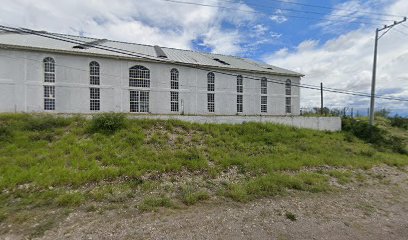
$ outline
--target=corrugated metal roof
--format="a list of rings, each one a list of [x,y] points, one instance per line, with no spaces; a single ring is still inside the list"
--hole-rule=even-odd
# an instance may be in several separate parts
[[[118,51],[124,50],[130,52],[135,55],[143,56],[151,61],[170,62],[228,69],[238,69],[246,71],[258,72],[283,75],[302,76],[302,74],[285,69],[247,59],[237,57],[218,54],[205,53],[171,48],[161,47],[167,58],[158,58],[154,46],[122,42],[109,40],[59,34],[52,33],[52,36],[66,39],[71,42],[67,42],[32,34],[12,32],[0,32],[0,45],[9,47],[37,49],[39,50],[58,51],[86,54],[95,54],[116,57],[130,58],[135,57],[125,53],[115,52],[96,48],[99,47],[103,48],[106,47],[118,49]],[[98,41],[96,47],[88,47],[84,49],[74,48],[80,43],[87,44]],[[99,42],[98,40],[104,40]],[[223,64],[222,62],[228,63]]]

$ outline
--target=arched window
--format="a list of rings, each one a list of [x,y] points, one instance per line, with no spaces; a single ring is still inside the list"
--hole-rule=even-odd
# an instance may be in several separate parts
[[[291,80],[287,79],[285,85],[285,94],[287,95],[291,95]]]
[[[178,112],[179,110],[179,93],[177,90],[179,89],[179,72],[177,69],[173,68],[170,72],[171,78],[170,76],[171,84],[171,89],[174,90],[170,92],[170,103],[171,111],[174,112]],[[175,89],[176,91],[174,91]]]
[[[43,61],[44,65],[44,82],[49,83],[54,83],[55,81],[55,63],[54,59],[50,57],[46,57]]]
[[[175,89],[175,90],[179,89],[179,71],[177,69],[173,68],[170,73],[171,73],[171,89]]]
[[[261,94],[267,94],[267,80],[264,76],[261,80]]]
[[[238,75],[237,78],[237,93],[243,93],[243,77],[240,75]]]
[[[93,61],[89,63],[90,73],[90,85],[100,85],[100,66],[98,62],[94,61]]]
[[[211,92],[215,91],[215,74],[212,72],[211,72],[207,74],[208,86],[208,91],[212,91]]]
[[[147,68],[143,66],[137,65],[138,66],[134,66],[129,69],[129,86],[132,87],[138,87],[149,88],[150,86],[150,70]]]

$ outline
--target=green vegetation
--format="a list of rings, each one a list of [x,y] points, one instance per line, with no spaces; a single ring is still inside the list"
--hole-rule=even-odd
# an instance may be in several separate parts
[[[292,221],[296,221],[297,220],[296,215],[290,212],[286,212],[285,214],[286,218]]]
[[[157,197],[149,197],[143,200],[142,204],[137,207],[142,211],[155,211],[160,207],[165,207],[170,208],[175,206],[171,199],[165,196],[161,196]]]
[[[335,178],[341,184],[365,180],[363,175],[354,175],[352,169],[366,169],[382,164],[399,167],[408,166],[407,143],[408,136],[405,129],[391,126],[391,120],[380,118],[376,127],[369,127],[364,120],[345,119],[343,132],[334,133],[292,128],[273,124],[247,123],[239,125],[194,124],[179,121],[141,120],[128,120],[124,114],[99,114],[89,120],[79,116],[61,117],[50,115],[0,114],[0,221],[5,221],[13,215],[31,209],[54,208],[81,208],[95,210],[103,203],[113,204],[133,202],[143,211],[150,211],[158,208],[191,205],[217,195],[242,202],[250,201],[254,198],[284,194],[289,190],[316,192],[330,191],[329,178]]]

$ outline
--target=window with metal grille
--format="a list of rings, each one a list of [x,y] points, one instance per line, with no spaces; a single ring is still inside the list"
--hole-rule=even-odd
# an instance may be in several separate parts
[[[177,92],[172,92],[174,91],[170,92],[170,97],[171,111],[174,112],[178,112],[179,110],[179,93]]]
[[[138,87],[149,88],[150,86],[150,70],[143,66],[142,66],[136,65],[138,66],[133,66],[133,67],[129,69],[129,86],[132,87]]]
[[[261,80],[261,94],[267,94],[267,79],[263,77]]]
[[[215,97],[214,93],[208,93],[207,96],[208,111],[211,112],[215,112]]]
[[[288,113],[288,114],[292,112],[291,97],[286,97],[286,113]]]
[[[44,67],[44,82],[49,83],[54,83],[55,81],[55,63],[54,59],[50,57],[46,57],[43,61]]]
[[[291,80],[287,79],[285,85],[285,94],[287,95],[291,95]]]
[[[211,91],[213,91],[211,92],[215,91],[215,74],[211,72],[210,73],[209,72],[207,76],[208,84],[208,89],[206,90]]]
[[[267,111],[267,96],[261,96],[261,111],[262,113],[266,113]]]
[[[243,111],[243,95],[237,95],[237,111],[238,113],[242,113]]]
[[[100,109],[100,89],[98,88],[90,88],[90,110],[93,111],[99,111]]]
[[[238,75],[237,78],[237,93],[243,93],[243,77],[240,75]]]
[[[176,90],[180,89],[179,88],[179,71],[177,69],[173,68],[171,71],[171,89]]]
[[[90,72],[90,85],[100,85],[100,66],[98,62],[93,61],[89,64]]]
[[[55,110],[55,86],[44,86],[44,110]]]
[[[131,90],[130,93],[130,112],[142,112],[146,113],[149,112],[149,92],[147,91],[137,91]]]

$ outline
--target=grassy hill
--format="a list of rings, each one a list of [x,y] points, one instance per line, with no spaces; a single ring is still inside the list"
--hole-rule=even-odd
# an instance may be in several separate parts
[[[43,229],[54,222],[54,217],[78,208],[90,211],[102,210],[111,203],[117,203],[144,211],[154,210],[160,207],[178,208],[211,198],[222,198],[245,202],[255,198],[283,194],[290,189],[313,192],[333,191],[332,181],[342,184],[352,181],[364,181],[364,177],[359,171],[383,164],[398,167],[408,166],[407,143],[407,129],[391,127],[389,120],[380,119],[378,130],[367,129],[364,120],[347,122],[346,131],[334,133],[292,128],[273,124],[249,123],[238,125],[193,124],[179,121],[139,120],[125,119],[123,115],[111,114],[99,115],[91,121],[79,116],[66,118],[47,115],[1,114],[0,122],[0,222],[24,223],[32,218],[32,214],[42,215],[42,209],[54,209],[54,215],[43,218],[48,220],[37,228]]]

